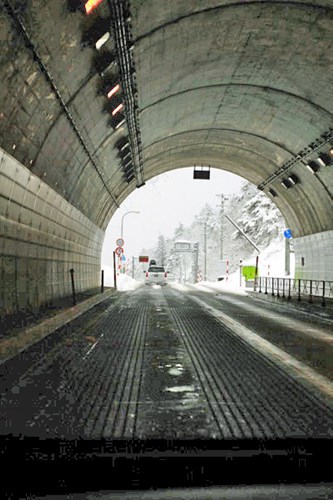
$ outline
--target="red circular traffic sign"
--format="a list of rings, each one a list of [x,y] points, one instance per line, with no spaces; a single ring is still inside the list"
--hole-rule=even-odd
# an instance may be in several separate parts
[[[119,256],[124,252],[123,248],[119,246],[118,246],[115,251],[115,253]]]

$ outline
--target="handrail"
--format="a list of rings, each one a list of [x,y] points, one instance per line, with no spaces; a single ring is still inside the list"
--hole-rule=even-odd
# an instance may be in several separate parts
[[[317,297],[321,298],[321,305],[325,307],[327,299],[332,298],[333,300],[333,281],[319,280],[311,280],[291,278],[269,277],[256,277],[253,290],[259,293],[269,294],[289,300],[293,297],[297,297],[297,302],[307,298],[309,303],[313,303],[313,298]]]

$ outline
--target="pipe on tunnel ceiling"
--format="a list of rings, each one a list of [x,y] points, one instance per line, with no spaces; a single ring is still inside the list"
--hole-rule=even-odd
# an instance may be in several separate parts
[[[120,68],[120,72],[122,76],[122,89],[125,97],[126,105],[125,109],[129,139],[131,147],[132,158],[135,168],[135,175],[137,182],[137,187],[141,187],[145,184],[144,175],[144,171],[142,155],[142,150],[141,133],[139,125],[139,118],[135,87],[133,80],[133,76],[135,72],[133,59],[131,53],[132,44],[129,39],[128,34],[128,29],[126,29],[126,12],[128,12],[128,2],[120,0],[109,1],[109,7],[112,14],[112,30],[114,34],[118,57],[118,63]]]

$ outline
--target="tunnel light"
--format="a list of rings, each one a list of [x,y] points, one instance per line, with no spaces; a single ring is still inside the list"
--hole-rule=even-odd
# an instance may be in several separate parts
[[[112,87],[107,94],[107,96],[109,99],[114,95],[120,90],[120,84],[118,83]]]
[[[122,161],[123,161],[130,157],[131,153],[130,151],[126,154],[125,155],[122,159]]]
[[[289,189],[291,186],[290,182],[288,181],[290,180],[285,180],[285,179],[281,181],[281,185],[286,189]]]
[[[103,0],[87,0],[89,1],[85,2],[85,10],[88,15],[92,13],[95,9]]]
[[[291,174],[288,178],[289,182],[293,185],[297,184],[299,181],[298,177],[294,174]]]
[[[268,192],[268,194],[272,197],[276,197],[277,195],[277,194],[273,189],[269,189]]]
[[[318,164],[322,167],[325,167],[326,165],[326,163],[321,159],[323,158],[318,157],[316,160]]]
[[[120,128],[125,122],[125,118],[124,117],[121,121],[116,124],[115,128],[116,130]]]
[[[101,50],[99,49],[107,42],[110,37],[110,33],[108,32],[107,32],[96,42],[95,46],[97,50]]]
[[[124,108],[124,104],[122,103],[120,103],[112,112],[112,116],[115,116],[117,114]]]
[[[121,114],[114,116],[116,117],[111,117],[110,122],[109,120],[109,125],[115,130],[119,129],[125,122],[125,116],[120,113]]]
[[[311,161],[307,164],[306,165],[307,169],[313,174],[315,174],[319,169],[319,167],[315,162]]]
[[[124,151],[125,149],[129,148],[130,145],[129,142],[126,142],[120,149],[120,151]]]
[[[321,165],[322,167],[329,166],[332,162],[332,156],[333,156],[331,152],[327,152],[329,153],[324,153],[320,154],[319,158],[317,159],[317,163]]]

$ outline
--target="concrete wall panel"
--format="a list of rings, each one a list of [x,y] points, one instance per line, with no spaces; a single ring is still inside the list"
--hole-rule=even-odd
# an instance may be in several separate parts
[[[48,304],[63,296],[71,294],[70,268],[75,269],[75,285],[78,292],[96,288],[100,283],[100,254],[104,236],[104,232],[96,226],[84,215],[43,182],[30,172],[16,160],[1,150],[0,155],[0,236],[1,240],[0,253],[1,274],[0,297],[1,316],[13,314],[31,309],[35,310]]]
[[[297,238],[293,240],[295,252],[295,278],[319,280],[333,281],[333,230]]]

